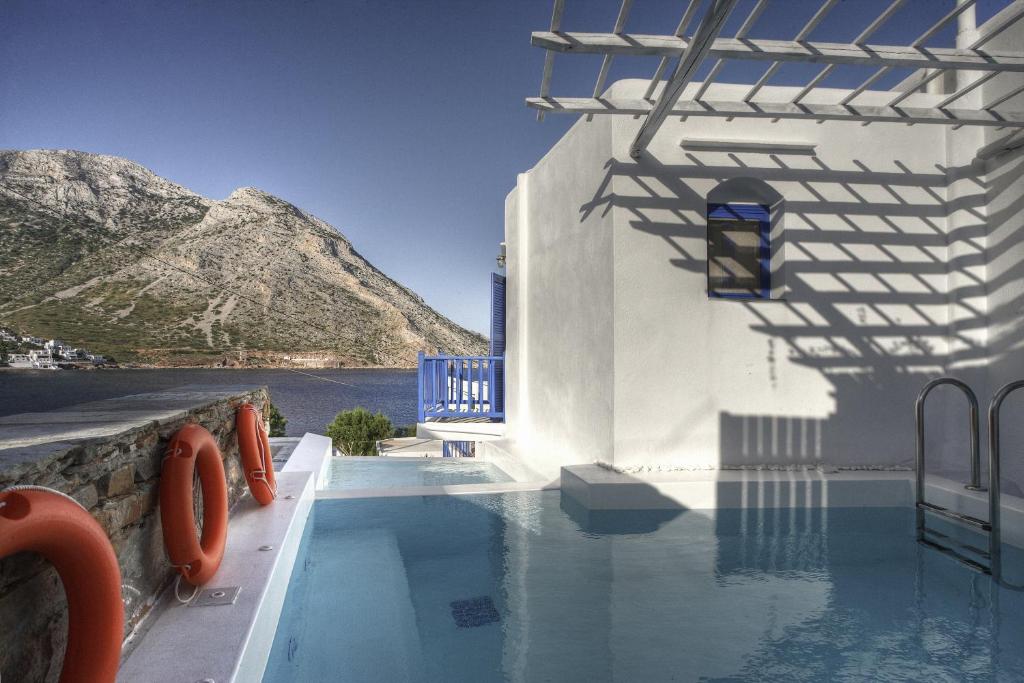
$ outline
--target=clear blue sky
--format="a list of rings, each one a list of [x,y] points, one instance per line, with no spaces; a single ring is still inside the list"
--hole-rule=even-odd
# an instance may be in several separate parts
[[[522,100],[538,92],[544,52],[528,44],[531,30],[547,30],[553,0],[394,1],[289,0],[3,0],[0,10],[0,149],[68,148],[127,157],[210,198],[224,198],[238,186],[255,186],[280,196],[338,227],[369,260],[465,327],[487,332],[489,276],[503,233],[503,201],[518,173],[531,167],[573,122],[569,117],[550,116],[540,124]],[[953,0],[911,0],[871,42],[910,41],[953,6]],[[844,0],[812,38],[850,41],[889,0]],[[821,0],[773,0],[750,37],[790,37],[809,16]],[[597,56],[572,55],[556,58],[553,95],[589,96],[601,61]],[[683,0],[636,0],[627,30],[642,33],[673,32],[686,4]],[[610,31],[618,10],[619,0],[567,0],[563,30]],[[658,58],[617,59],[609,79],[651,76]],[[719,80],[754,82],[765,66],[740,62],[725,69]],[[858,85],[868,72],[843,67],[825,85]],[[794,83],[806,78],[806,68],[784,67],[772,83]],[[755,0],[741,0],[723,35],[732,35]],[[979,0],[979,23],[1007,4],[1009,0]],[[953,32],[947,31],[932,43],[951,45]],[[879,85],[889,87],[905,74],[899,71]]]

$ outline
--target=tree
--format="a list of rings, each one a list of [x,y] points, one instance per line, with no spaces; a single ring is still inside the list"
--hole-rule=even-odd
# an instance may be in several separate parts
[[[0,341],[0,366],[4,366],[8,363],[9,353],[9,347],[7,341]]]
[[[394,437],[398,438],[403,437],[415,437],[417,432],[417,427],[415,423],[408,425],[395,428]]]
[[[390,420],[380,412],[373,414],[360,406],[355,409],[338,413],[333,422],[327,425],[326,434],[332,439],[334,446],[346,455],[376,455],[376,441],[392,437],[394,430]]]
[[[269,437],[282,437],[286,435],[286,426],[288,421],[272,402],[269,411],[269,422],[270,426]]]

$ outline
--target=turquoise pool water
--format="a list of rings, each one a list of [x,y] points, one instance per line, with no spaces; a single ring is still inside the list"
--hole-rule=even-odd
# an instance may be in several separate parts
[[[469,458],[407,458],[399,459],[388,457],[358,458],[336,457],[331,460],[326,489],[355,489],[396,488],[414,486],[432,486],[508,482],[514,480],[491,463]]]
[[[1024,594],[994,586],[990,579],[914,542],[913,515],[909,509],[782,509],[778,510],[587,512],[555,492],[318,501],[307,527],[264,681],[898,681],[1010,681],[1024,678]],[[1021,553],[1009,548],[1006,579],[1021,582]]]

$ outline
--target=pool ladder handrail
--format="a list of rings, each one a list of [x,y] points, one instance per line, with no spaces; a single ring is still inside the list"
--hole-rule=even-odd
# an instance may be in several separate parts
[[[944,385],[950,385],[959,389],[968,400],[971,444],[970,481],[964,488],[976,491],[986,491],[980,483],[979,407],[976,395],[966,383],[954,377],[942,377],[930,381],[922,388],[915,404],[916,438],[916,500],[915,504],[917,535],[918,542],[950,555],[973,568],[991,575],[998,580],[1000,573],[1000,539],[999,530],[998,437],[993,448],[990,438],[989,467],[990,479],[989,486],[990,520],[986,521],[925,501],[925,437],[924,410],[926,398],[934,388]],[[989,560],[989,567],[949,546],[943,545],[926,537],[926,533],[947,538],[944,534],[925,528],[925,512],[936,514],[971,526],[989,534],[989,552],[968,546],[960,546]],[[989,410],[990,435],[994,418],[998,429],[998,407],[1005,395],[997,394]]]
[[[1009,382],[1001,387],[992,398],[989,409],[988,418],[990,462],[990,469],[989,502],[992,531],[990,537],[990,553],[993,570],[992,577],[1001,583],[1001,512],[1000,499],[1001,495],[1000,482],[1000,414],[1002,403],[1010,394],[1024,386],[1024,379]],[[1021,587],[1001,584],[1008,587],[1018,589]]]
[[[978,442],[977,399],[966,383],[951,377],[943,377],[927,383],[919,395],[916,405],[917,437],[916,470],[917,489],[916,494],[917,531],[918,541],[953,556],[971,566],[992,575],[993,579],[1001,585],[1019,590],[1023,587],[1003,583],[1001,579],[1001,503],[1000,470],[1001,449],[1000,438],[1000,420],[1002,404],[1011,393],[1024,387],[1024,378],[1006,383],[992,397],[988,411],[989,463],[989,484],[988,488],[989,518],[988,522],[927,503],[924,499],[924,401],[929,392],[938,385],[947,384],[956,386],[964,392],[971,404],[972,452],[971,483],[965,487],[980,492],[978,470],[981,464],[977,454]],[[989,553],[973,548],[967,548],[989,559],[989,568],[961,554],[952,548],[946,547],[925,538],[924,511],[932,512],[976,527],[989,534]]]

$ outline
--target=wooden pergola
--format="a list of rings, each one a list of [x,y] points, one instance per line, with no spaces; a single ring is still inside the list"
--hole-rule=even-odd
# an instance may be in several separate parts
[[[1024,73],[1024,52],[987,52],[983,46],[1024,17],[1024,0],[1015,0],[1000,16],[999,23],[965,48],[927,46],[931,39],[964,12],[972,9],[977,0],[959,0],[953,8],[907,45],[875,45],[867,42],[907,1],[893,0],[851,43],[815,42],[809,37],[840,0],[825,0],[792,40],[759,40],[746,37],[771,0],[757,0],[733,38],[721,37],[720,32],[739,0],[690,0],[679,23],[672,35],[643,35],[624,32],[633,0],[623,0],[612,33],[579,33],[560,30],[565,0],[555,0],[550,29],[532,33],[532,44],[546,50],[540,96],[527,99],[527,105],[538,110],[541,120],[546,112],[594,115],[639,115],[646,116],[629,152],[637,158],[646,148],[663,122],[671,115],[735,118],[840,120],[862,123],[883,122],[1012,128],[1015,136],[1024,125],[1024,112],[999,108],[1024,90],[1020,84],[994,100],[973,108],[962,106],[964,96],[1003,73]],[[603,58],[591,98],[550,96],[550,87],[554,58],[557,53],[602,54]],[[644,95],[635,99],[601,98],[613,59],[621,55],[643,55],[661,57]],[[739,98],[727,100],[709,100],[704,97],[727,60],[758,60],[768,65],[762,76]],[[818,63],[823,67],[788,101],[759,101],[756,96],[783,64],[790,62]],[[852,64],[877,68],[868,79],[833,103],[804,101],[837,66]],[[933,80],[958,70],[976,74],[973,80],[935,103],[933,94],[922,107],[903,103]],[[857,104],[857,99],[894,68],[915,68],[914,74],[895,87],[887,103]],[[716,60],[704,81],[684,98],[684,92],[706,58]],[[657,88],[676,59],[662,89]],[[701,7],[705,10],[688,35]]]

